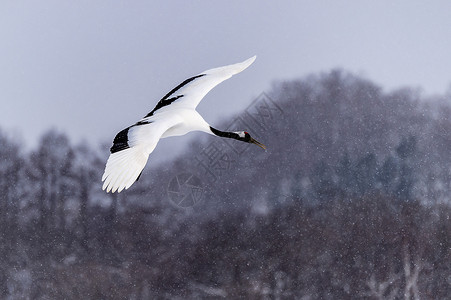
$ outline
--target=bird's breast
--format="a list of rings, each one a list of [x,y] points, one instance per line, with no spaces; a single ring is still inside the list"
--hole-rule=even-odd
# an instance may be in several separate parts
[[[190,109],[181,109],[171,112],[178,115],[182,121],[178,124],[171,127],[162,135],[162,138],[174,136],[179,136],[184,135],[192,131],[201,131],[208,132],[209,126],[206,122],[200,115],[197,111]]]

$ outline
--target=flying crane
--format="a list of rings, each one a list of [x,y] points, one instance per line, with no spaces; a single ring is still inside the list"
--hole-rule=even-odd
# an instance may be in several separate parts
[[[252,138],[249,133],[245,131],[229,132],[218,130],[209,125],[195,109],[205,95],[218,84],[241,72],[253,63],[256,58],[256,55],[242,62],[205,71],[184,81],[169,92],[158,102],[154,109],[137,122],[117,133],[114,139],[102,178],[103,184],[102,188],[108,192],[120,192],[124,189],[128,189],[132,184],[138,180],[147,162],[149,156],[155,148],[160,138],[183,135],[192,131],[201,131],[224,138],[231,138],[243,142],[255,144],[266,150],[264,145]]]

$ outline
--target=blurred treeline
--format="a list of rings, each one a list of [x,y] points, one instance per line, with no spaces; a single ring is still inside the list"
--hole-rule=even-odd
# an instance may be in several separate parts
[[[247,130],[269,148],[266,152],[256,146],[246,147],[214,137],[192,143],[184,156],[156,167],[151,157],[143,175],[135,185],[120,194],[107,194],[101,190],[100,179],[108,153],[108,146],[97,149],[83,145],[74,145],[64,133],[53,130],[45,133],[36,149],[25,153],[21,144],[4,131],[0,133],[0,299],[183,299],[187,298],[268,299],[444,299],[451,294],[451,156],[451,94],[425,98],[418,90],[407,88],[388,92],[366,79],[338,70],[293,81],[275,83],[268,95],[262,95],[232,123],[214,124],[221,129]],[[201,184],[194,197],[200,201],[190,207],[174,204],[174,188],[169,184],[177,174],[193,174]],[[191,193],[187,186],[181,193]]]

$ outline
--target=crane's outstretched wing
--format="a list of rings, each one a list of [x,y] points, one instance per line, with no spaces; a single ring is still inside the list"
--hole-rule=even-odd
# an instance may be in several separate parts
[[[102,179],[104,181],[103,190],[115,192],[116,190],[119,192],[130,187],[139,177],[148,160],[149,155],[155,148],[162,134],[168,129],[183,122],[177,115],[166,115],[162,118],[143,119],[135,124],[119,132],[114,139],[113,144],[110,150],[111,153],[108,159]]]
[[[205,95],[218,84],[238,73],[242,71],[252,64],[256,58],[256,55],[242,62],[205,71],[184,81],[173,89],[160,100],[152,111],[145,116],[145,118],[166,110],[168,108],[174,108],[179,107],[195,109]]]

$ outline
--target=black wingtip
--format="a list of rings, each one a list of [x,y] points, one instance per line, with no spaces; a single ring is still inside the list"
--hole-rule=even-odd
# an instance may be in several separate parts
[[[169,105],[173,102],[181,97],[185,95],[181,95],[173,96],[173,94],[186,85],[198,78],[207,75],[205,74],[200,74],[187,79],[173,89],[168,93],[159,101],[154,109],[143,118],[146,118],[151,116],[155,113],[154,112],[163,107]]]
[[[135,182],[137,182],[140,178],[141,176],[143,171],[141,171],[137,178]]]
[[[129,127],[119,132],[114,139],[113,144],[114,145],[110,148],[110,152],[113,153],[124,150],[129,148],[128,139],[128,135]]]

